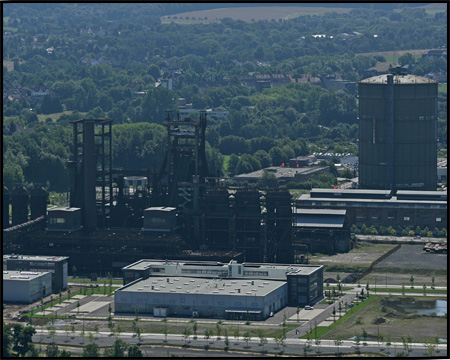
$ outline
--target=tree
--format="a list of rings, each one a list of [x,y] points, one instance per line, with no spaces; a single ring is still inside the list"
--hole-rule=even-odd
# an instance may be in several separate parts
[[[235,329],[233,333],[234,338],[236,339],[236,343],[238,343],[240,335],[239,327]]]
[[[12,325],[7,324],[3,324],[3,334],[2,349],[2,353],[4,358],[8,357],[12,357],[12,353],[11,348],[13,344],[13,329]]]
[[[257,328],[256,333],[260,340],[260,345],[262,345],[263,347],[263,352],[264,350],[264,345],[267,343],[267,336],[266,338],[264,331],[262,329],[258,329]]]
[[[167,342],[168,330],[167,323],[165,323],[164,327],[164,331],[163,329],[165,338],[165,340],[163,341]]]
[[[34,328],[30,326],[24,326],[20,324],[14,324],[13,327],[13,334],[12,332],[14,344],[12,349],[18,354],[16,355],[23,357],[31,349],[32,343],[32,336],[37,332]]]
[[[83,348],[83,357],[87,358],[98,357],[100,356],[99,350],[99,346],[97,344],[93,343],[92,343],[90,344],[89,344]]]
[[[431,288],[434,289],[435,289],[435,278],[433,274],[431,281],[432,283]]]
[[[334,341],[335,345],[339,348],[338,349],[337,353],[339,354],[340,350],[339,349],[340,345],[342,345],[343,341],[338,339],[337,339],[335,340]]]
[[[74,338],[76,330],[75,327],[75,326],[72,322],[71,326],[72,338]]]
[[[185,346],[184,344],[185,348],[187,346],[187,342],[191,334],[191,332],[189,328],[187,326],[183,331],[183,338],[185,341]]]
[[[196,321],[194,321],[192,327],[194,336],[194,340],[197,339],[197,335],[198,325]]]
[[[64,349],[60,352],[59,357],[71,357],[71,352]]]
[[[216,325],[217,336],[217,340],[220,340],[221,339],[220,334],[221,336],[221,330],[222,330],[220,326],[220,323],[218,322],[217,321],[215,325]]]
[[[300,309],[298,305],[296,310],[297,318],[297,322],[299,322],[299,315]]]
[[[133,344],[128,347],[128,357],[131,358],[143,357],[142,351],[138,345]]]
[[[224,339],[225,349],[227,350],[229,346],[229,342],[228,331],[227,329],[224,330],[225,336],[225,341]]]
[[[249,332],[247,331],[246,331],[243,336],[245,343],[246,341],[246,345],[247,349],[249,347],[248,344],[249,341],[251,337]]]
[[[410,281],[411,286],[410,286],[413,290],[414,286],[414,278],[411,274]]]
[[[263,170],[263,172],[261,176],[258,181],[258,187],[261,188],[278,188],[279,184],[275,174],[266,170]]]
[[[46,350],[45,352],[47,357],[58,357],[59,353],[59,350],[57,345],[53,344],[49,344],[48,346],[47,344]]]

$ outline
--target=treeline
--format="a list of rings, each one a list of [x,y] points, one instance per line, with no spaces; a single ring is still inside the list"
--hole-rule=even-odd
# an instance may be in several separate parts
[[[344,79],[354,81],[364,76],[367,69],[386,59],[379,56],[354,56],[359,52],[438,47],[446,43],[446,13],[426,14],[424,10],[406,7],[400,12],[392,12],[389,6],[374,5],[372,9],[362,7],[345,14],[331,13],[319,16],[304,16],[288,21],[261,21],[250,23],[225,19],[220,23],[183,25],[160,23],[159,16],[197,9],[196,5],[210,7],[218,4],[69,4],[29,4],[11,3],[4,6],[3,28],[10,34],[4,40],[3,59],[14,62],[14,71],[3,70],[3,88],[14,100],[5,99],[3,106],[4,124],[3,164],[4,182],[10,186],[20,182],[49,184],[52,189],[64,189],[67,182],[66,161],[70,152],[71,130],[68,121],[83,118],[111,118],[114,123],[114,166],[159,168],[165,150],[164,129],[160,124],[164,121],[166,110],[177,110],[177,98],[183,98],[195,108],[230,109],[227,119],[209,116],[207,132],[207,157],[215,174],[231,175],[281,163],[291,157],[320,151],[347,152],[357,154],[357,106],[355,93],[348,90],[326,89],[317,85],[294,83],[257,92],[254,87],[246,86],[243,80],[256,74],[289,74],[297,78],[307,74],[312,76],[341,74]],[[402,63],[413,65],[414,71],[433,71],[442,67],[441,60],[417,59],[406,56],[401,58]],[[438,131],[441,143],[446,143],[446,95],[440,94]],[[174,90],[153,86],[161,77],[174,79]],[[40,102],[33,99],[32,92],[37,89],[49,90]],[[227,169],[223,169],[224,156],[231,156]],[[327,38],[313,38],[312,34],[327,34]],[[51,123],[56,114],[65,111],[57,119],[57,124]],[[346,39],[341,33],[354,34]],[[37,121],[45,119],[45,125]]]

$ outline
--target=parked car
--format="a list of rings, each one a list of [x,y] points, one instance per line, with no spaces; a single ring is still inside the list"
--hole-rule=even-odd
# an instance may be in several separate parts
[[[347,306],[350,308],[354,307],[354,305],[355,304],[351,303]]]
[[[303,308],[306,310],[312,310],[315,309],[311,306],[307,305]]]

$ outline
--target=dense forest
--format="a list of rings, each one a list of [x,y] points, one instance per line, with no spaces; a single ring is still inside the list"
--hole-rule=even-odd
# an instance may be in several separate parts
[[[114,166],[141,168],[159,168],[165,151],[165,129],[162,125],[166,110],[177,110],[178,99],[182,98],[195,109],[227,109],[228,117],[208,116],[207,158],[214,174],[230,176],[280,164],[295,156],[321,151],[348,152],[356,155],[358,134],[356,86],[325,86],[325,79],[337,79],[349,85],[371,75],[370,68],[390,60],[381,55],[357,55],[357,53],[438,48],[447,44],[447,12],[427,13],[424,9],[402,5],[397,10],[393,4],[356,4],[349,13],[300,16],[290,20],[246,22],[226,19],[216,22],[178,24],[177,13],[215,8],[218,4],[80,4],[68,3],[54,4],[3,4],[3,181],[9,188],[21,183],[46,185],[50,190],[65,191],[68,183],[66,164],[70,151],[72,129],[70,121],[82,118],[109,118],[113,120],[113,150]],[[395,59],[411,73],[423,76],[440,74],[446,70],[446,59],[406,54]],[[447,129],[446,92],[439,92],[439,148],[446,148]],[[261,90],[254,84],[260,79],[292,79]],[[172,89],[154,85],[162,79],[171,79]],[[159,18],[170,15],[174,22],[162,23]]]

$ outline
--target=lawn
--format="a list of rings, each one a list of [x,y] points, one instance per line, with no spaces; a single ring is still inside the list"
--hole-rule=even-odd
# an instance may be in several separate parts
[[[438,92],[447,95],[447,83],[441,83],[439,84],[438,85]]]
[[[402,337],[412,336],[413,342],[432,342],[436,337],[443,338],[447,338],[447,321],[446,317],[424,316],[406,313],[400,310],[395,304],[403,298],[399,296],[378,296],[371,295],[369,301],[366,305],[349,314],[330,326],[331,330],[324,335],[322,339],[348,339],[358,334],[360,335],[365,331],[370,338],[377,338],[379,333],[383,335],[384,339],[390,336],[391,341],[402,341]],[[436,298],[431,299],[426,297],[407,297],[408,301],[416,300],[425,301],[434,301]]]

